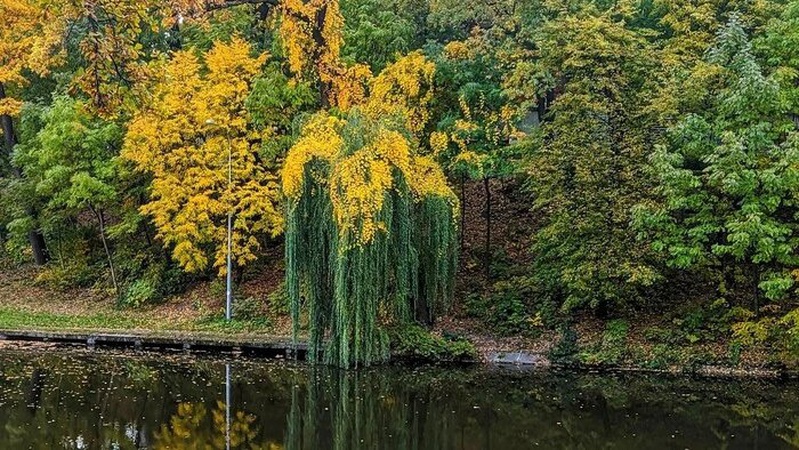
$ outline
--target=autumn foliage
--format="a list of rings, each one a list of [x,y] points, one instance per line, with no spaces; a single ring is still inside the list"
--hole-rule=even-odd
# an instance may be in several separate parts
[[[685,324],[683,306],[714,315],[712,328],[689,333],[724,341],[732,330],[739,345],[769,345],[799,356],[798,284],[799,280],[799,2],[792,0],[657,0],[640,2],[465,0],[0,0],[0,242],[12,263],[37,262],[37,280],[62,288],[91,287],[110,293],[125,307],[154,303],[226,274],[227,222],[231,217],[233,274],[238,281],[285,270],[285,285],[273,296],[290,305],[297,337],[308,335],[311,358],[346,367],[383,362],[389,353],[388,331],[433,323],[450,308],[508,334],[537,334],[557,329],[569,331],[578,317],[636,320],[639,313],[664,314],[666,324]],[[496,205],[514,210],[497,228]],[[285,253],[285,264],[263,256]]]
[[[234,213],[233,251],[236,264],[243,265],[256,259],[260,246],[259,235],[276,236],[282,232],[282,218],[279,205],[279,190],[275,176],[258,163],[257,150],[262,134],[252,128],[248,113],[244,106],[251,85],[267,58],[265,54],[252,57],[250,45],[239,39],[233,39],[229,44],[219,43],[199,59],[193,50],[178,51],[165,65],[163,76],[156,85],[152,102],[134,115],[129,125],[122,157],[134,163],[137,169],[152,175],[151,201],[142,207],[142,212],[152,217],[160,238],[173,249],[173,256],[187,271],[201,271],[212,265],[223,270],[226,252],[225,218],[228,212]],[[228,185],[228,158],[230,152],[233,184]]]

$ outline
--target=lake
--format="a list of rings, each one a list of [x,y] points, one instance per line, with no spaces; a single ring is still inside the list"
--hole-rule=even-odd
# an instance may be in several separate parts
[[[663,376],[578,374],[554,371],[528,371],[484,368],[386,367],[357,372],[334,370],[292,362],[249,359],[224,360],[195,355],[140,353],[0,345],[0,449],[389,449],[428,450],[461,449],[780,449],[799,448],[799,385],[758,380],[690,379]]]

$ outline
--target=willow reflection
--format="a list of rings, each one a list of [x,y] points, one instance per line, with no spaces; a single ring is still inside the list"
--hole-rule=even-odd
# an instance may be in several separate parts
[[[507,450],[532,448],[573,449],[659,450],[665,448],[786,449],[799,448],[799,391],[794,384],[772,384],[760,381],[723,381],[652,377],[583,376],[563,373],[514,373],[456,369],[383,367],[369,371],[351,372],[278,362],[237,360],[229,367],[213,359],[184,356],[23,351],[0,351],[0,449],[225,449],[306,450],[310,449]]]
[[[304,397],[297,385],[292,390],[292,404],[288,418],[286,448],[290,450],[305,450],[328,448],[336,450],[359,449],[411,450],[418,449],[438,450],[470,447],[465,444],[465,423],[457,421],[455,411],[448,408],[449,402],[436,401],[436,393],[429,391],[398,390],[385,377],[375,376],[374,372],[354,372],[317,368],[311,372]],[[490,445],[482,448],[490,449]]]

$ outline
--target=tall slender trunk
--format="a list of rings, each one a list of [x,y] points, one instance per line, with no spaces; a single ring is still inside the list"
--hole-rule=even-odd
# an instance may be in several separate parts
[[[49,256],[44,238],[40,231],[34,229],[29,232],[28,236],[34,260],[37,265],[45,265],[49,259]],[[4,114],[0,116],[0,125],[3,131],[6,156],[10,163],[11,156],[14,146],[17,144],[13,121],[10,115]],[[34,219],[35,224],[36,212],[31,206],[26,205],[25,210],[27,215]],[[0,81],[0,100],[5,99],[6,95],[4,88],[4,84]],[[14,177],[22,178],[22,174],[20,170],[12,165]]]
[[[485,248],[485,273],[486,279],[490,281],[491,277],[491,265],[492,261],[491,246],[492,216],[491,207],[492,201],[490,185],[490,177],[484,177],[483,181],[486,199],[485,217],[486,221]]]
[[[759,317],[760,291],[759,287],[761,276],[761,272],[760,268],[757,264],[753,264],[753,269],[752,271],[754,275],[753,280],[753,297],[754,309],[755,317]]]
[[[323,6],[317,11],[316,15],[313,19],[315,23],[311,24],[314,28],[312,34],[316,47],[316,54],[313,60],[318,61],[321,57],[321,53],[327,45],[327,41],[323,31],[325,24],[325,20],[328,10],[328,6]],[[322,109],[326,110],[333,106],[331,97],[333,85],[328,81],[319,80],[319,88],[321,99]]]
[[[467,205],[466,200],[465,185],[466,175],[462,174],[460,179],[461,197],[461,214],[460,245],[460,249],[462,253],[465,245],[466,223],[466,219]]]
[[[117,281],[114,263],[106,238],[104,214],[101,209],[96,209],[90,206],[91,211],[94,213],[98,220],[101,240],[105,251],[113,285],[117,297],[119,297],[120,293]]]

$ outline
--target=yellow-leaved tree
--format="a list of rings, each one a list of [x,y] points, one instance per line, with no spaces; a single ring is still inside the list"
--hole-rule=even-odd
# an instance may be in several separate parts
[[[383,115],[399,114],[405,117],[407,129],[420,137],[430,118],[429,106],[434,96],[434,77],[436,67],[434,63],[426,58],[421,51],[416,51],[404,56],[395,63],[388,66],[371,82],[371,91],[366,109],[371,116],[376,117]]]
[[[279,193],[276,177],[260,163],[257,152],[264,135],[253,128],[245,103],[254,80],[266,60],[266,55],[252,56],[252,48],[244,41],[235,37],[228,43],[218,42],[199,59],[192,50],[177,51],[165,66],[150,103],[135,114],[128,128],[122,156],[134,163],[137,170],[151,174],[153,180],[149,202],[141,208],[143,212],[153,218],[160,239],[173,248],[173,257],[189,272],[203,271],[213,264],[223,274],[225,270],[226,240],[226,216],[231,211],[233,215],[233,260],[240,267],[255,259],[264,236],[281,234],[283,226],[282,213],[276,205]],[[232,169],[232,184],[228,184],[229,156]]]
[[[139,83],[149,78],[146,70],[147,50],[139,41],[143,32],[157,29],[161,21],[172,14],[169,3],[152,0],[0,0],[0,83],[25,85],[26,70],[41,75],[47,75],[51,68],[62,65],[66,60],[66,48],[77,42],[81,64],[73,75],[72,86],[87,95],[95,112],[112,117],[130,100]],[[13,112],[20,104],[8,99],[0,103],[0,112]]]
[[[13,84],[24,85],[27,81],[22,73],[27,70],[45,76],[51,67],[62,62],[61,34],[63,34],[63,23],[47,3],[34,0],[0,0],[0,62],[0,89]],[[16,99],[8,98],[3,94],[0,98],[0,114],[13,116],[19,112],[22,103]]]
[[[345,110],[364,101],[366,97],[366,87],[371,78],[371,70],[364,64],[347,65],[342,61],[340,56],[343,43],[343,33],[344,21],[341,14],[338,0],[282,0],[280,6],[282,17],[279,32],[285,46],[290,68],[297,78],[318,82],[324,108],[333,107]]]
[[[286,232],[286,281],[296,332],[300,322],[301,307],[307,307],[309,318],[309,359],[319,360],[323,354],[327,362],[345,367],[371,364],[387,358],[387,326],[417,321],[430,324],[451,299],[457,255],[457,232],[458,202],[437,162],[419,151],[419,137],[427,126],[435,66],[420,53],[412,53],[387,68],[371,82],[372,93],[359,104],[345,109],[339,103],[338,112],[321,112],[307,122],[299,139],[288,153],[282,174],[283,189],[288,201]]]

